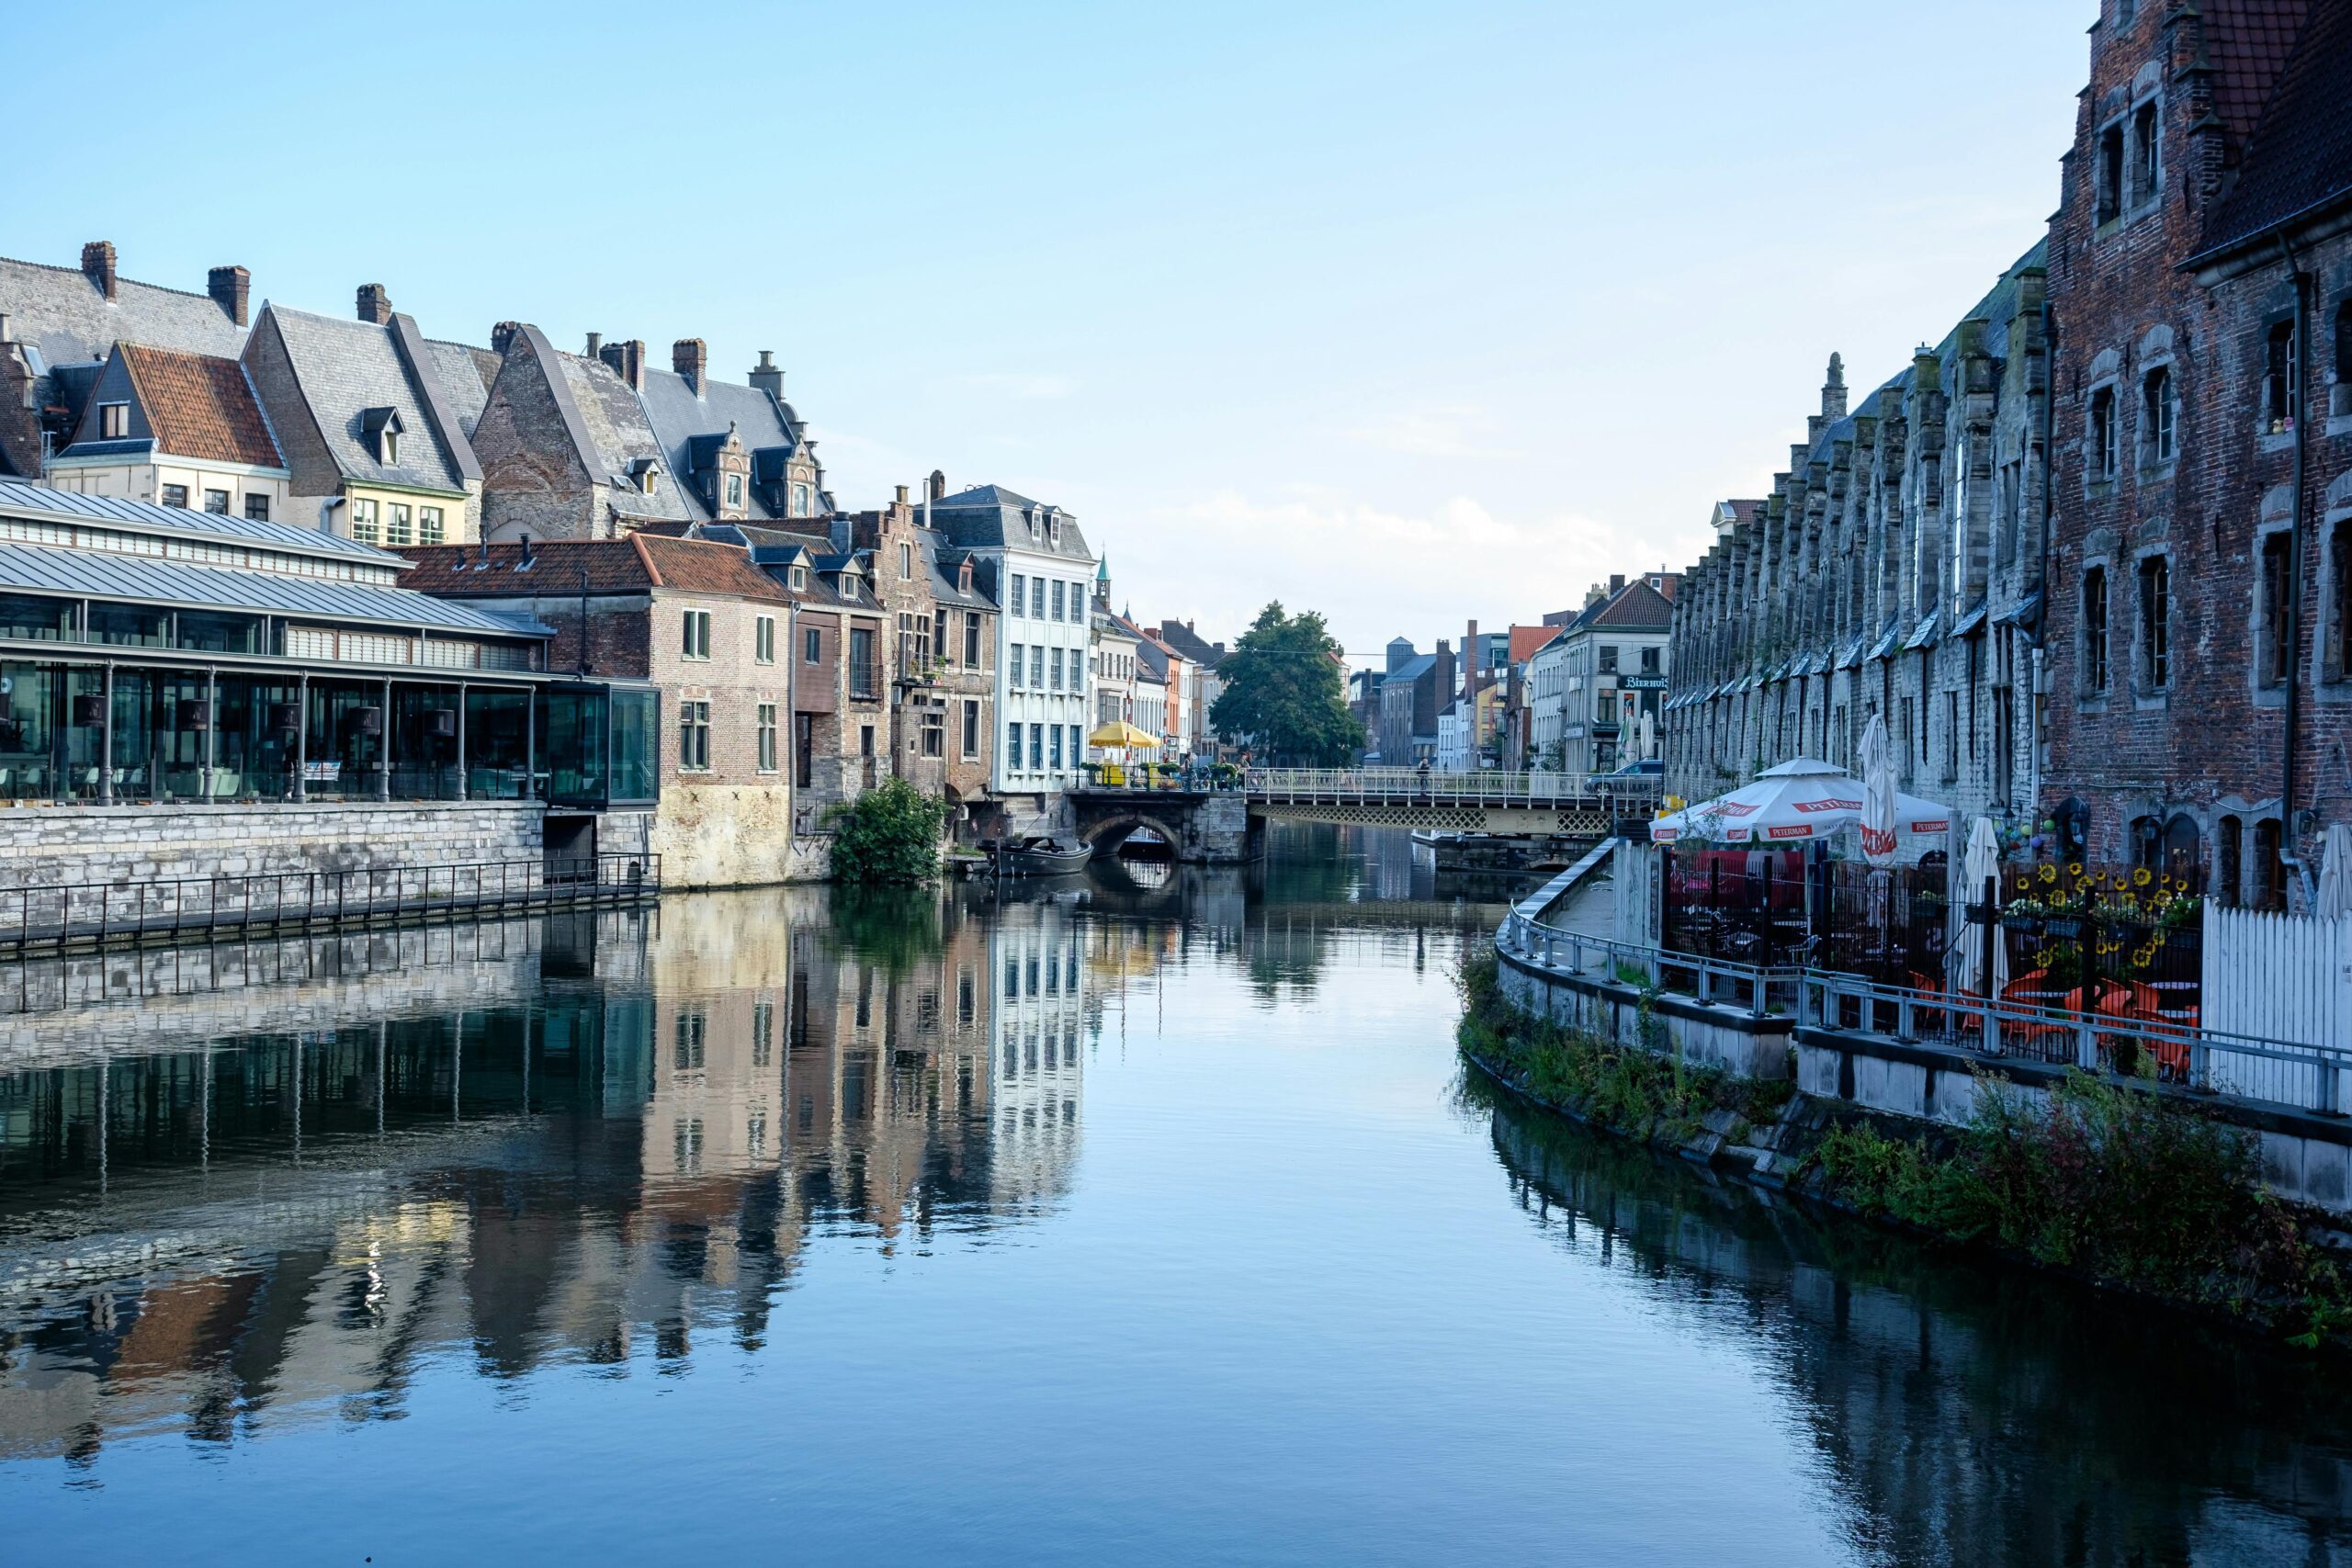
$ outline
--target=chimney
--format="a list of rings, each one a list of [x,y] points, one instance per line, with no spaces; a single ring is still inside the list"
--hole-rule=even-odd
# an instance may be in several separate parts
[[[388,325],[392,312],[387,289],[381,284],[367,284],[359,287],[356,292],[356,319],[378,325]]]
[[[514,339],[520,332],[523,323],[512,321],[504,321],[494,324],[491,338],[492,351],[503,357],[509,352]]]
[[[643,391],[644,344],[642,341],[631,339],[622,343],[604,344],[600,351],[600,356],[633,390]]]
[[[0,311],[0,345],[6,345],[12,341],[9,317],[6,311]]]
[[[1611,597],[1624,590],[1626,580],[1623,573],[1611,573],[1609,582],[1609,591]]]
[[[1453,652],[1446,640],[1439,639],[1435,646],[1435,659],[1433,671],[1438,700],[1441,704],[1452,698],[1455,685],[1455,661]]]
[[[896,495],[895,505],[899,508],[906,508],[909,503],[909,487],[902,484],[895,487]]]
[[[81,254],[81,269],[108,301],[114,300],[118,294],[117,259],[115,246],[109,242],[100,241],[85,243]]]
[[[242,327],[248,324],[250,273],[240,265],[210,268],[208,275],[208,293],[235,324]]]
[[[707,344],[699,338],[674,341],[673,347],[673,369],[684,380],[698,398],[704,395],[707,361]]]
[[[1831,422],[1844,418],[1848,412],[1848,398],[1841,355],[1833,352],[1828,363],[1826,381],[1822,389],[1822,416]]]
[[[585,344],[582,357],[592,360],[602,360],[602,337],[599,332],[588,332],[585,338]]]
[[[784,371],[773,362],[773,351],[763,349],[759,352],[759,363],[747,376],[748,384],[756,389],[763,390],[781,400]]]
[[[928,483],[928,494],[930,500],[934,502],[944,500],[946,492],[946,481],[943,470],[934,469],[929,477]]]

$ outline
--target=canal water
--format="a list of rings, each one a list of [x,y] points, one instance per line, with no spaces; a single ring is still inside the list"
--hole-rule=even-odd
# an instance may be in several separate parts
[[[656,910],[39,964],[0,972],[0,1562],[837,1562],[2352,1563],[2352,1398],[2343,1377],[2195,1324],[2036,1278],[1983,1270],[1494,1102],[1453,1054],[1456,956],[1493,924],[1509,885],[1441,882],[1399,835],[1295,829],[1250,874],[1114,863],[1018,892],[862,898],[804,888],[673,898]]]

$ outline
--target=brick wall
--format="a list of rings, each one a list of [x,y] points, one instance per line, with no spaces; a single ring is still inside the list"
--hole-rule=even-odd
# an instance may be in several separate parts
[[[2352,810],[2352,773],[2345,761],[2352,693],[2332,648],[2335,522],[2352,514],[2352,494],[2329,499],[2345,472],[2352,422],[2329,420],[2335,305],[2352,289],[2352,239],[2305,246],[2300,260],[2314,279],[2312,319],[2299,344],[2308,468],[2301,516],[2301,637],[2280,660],[2286,619],[2267,580],[2293,539],[2295,434],[2271,426],[2266,384],[2269,329],[2293,316],[2296,291],[2283,258],[2260,260],[2228,278],[2184,271],[2252,126],[2227,121],[2229,100],[2203,63],[2210,44],[2195,14],[2164,20],[2149,8],[2128,28],[2107,19],[2093,33],[2091,70],[2052,231],[2052,300],[2064,332],[2055,461],[2058,509],[2047,642],[2052,669],[2047,805],[2071,797],[2087,804],[2091,853],[2101,860],[2132,858],[2140,825],[2171,828],[2226,898],[2278,899],[2290,878],[2270,850],[2279,840],[2312,853],[2321,826]],[[2160,460],[2151,443],[2150,378],[2167,377],[2177,427],[2174,456]],[[2144,194],[2128,183],[2144,111],[2160,130],[2161,180]],[[2289,679],[2301,682],[2295,794],[2282,809]],[[2120,136],[2128,167],[2119,212],[2102,204],[2102,168],[2110,136]],[[2107,659],[2099,682],[2096,605],[2103,583]],[[2151,655],[2160,628],[2165,660],[2160,682]],[[2169,595],[2156,599],[2151,564],[2160,563]],[[2116,454],[2110,468],[2101,454],[2110,429]]]

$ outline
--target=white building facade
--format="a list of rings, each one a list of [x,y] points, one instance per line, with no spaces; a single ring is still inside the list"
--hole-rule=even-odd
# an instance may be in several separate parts
[[[930,501],[930,525],[974,557],[998,604],[996,702],[999,730],[990,788],[1001,797],[1035,797],[1036,805],[1082,781],[1086,735],[1092,724],[1090,600],[1097,564],[1073,516],[992,484]]]

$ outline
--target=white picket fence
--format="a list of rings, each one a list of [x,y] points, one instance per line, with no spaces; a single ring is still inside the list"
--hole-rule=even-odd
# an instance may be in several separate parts
[[[2352,1054],[2352,919],[2321,919],[2219,908],[2210,899],[2205,906],[2202,948],[2202,1025],[2215,1034],[2247,1036]],[[2210,1082],[2215,1089],[2315,1109],[2352,1106],[2352,1073],[2305,1061],[2233,1051],[2216,1041],[2208,1055]],[[2338,1082],[2323,1085],[2320,1076],[2332,1071]]]

